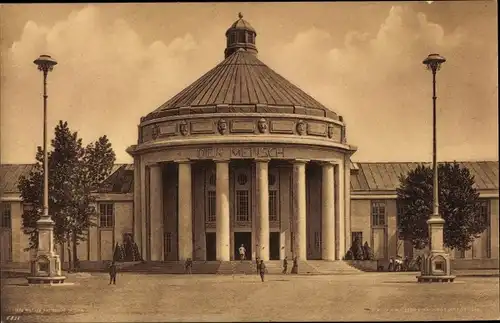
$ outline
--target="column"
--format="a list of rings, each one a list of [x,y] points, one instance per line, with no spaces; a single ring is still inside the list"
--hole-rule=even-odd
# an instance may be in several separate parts
[[[147,196],[149,195],[146,174],[147,176],[146,165],[141,162],[139,170],[133,170],[139,172],[140,182],[140,217],[139,215],[140,223],[139,222],[140,227],[139,236],[134,238],[135,241],[140,249],[141,256],[144,260],[148,260],[147,239],[147,216],[148,212],[147,201]]]
[[[150,218],[150,238],[151,260],[154,261],[162,261],[164,253],[163,250],[164,243],[163,238],[164,227],[163,220],[163,184],[162,169],[160,164],[150,166]]]
[[[322,246],[322,259],[331,261],[335,260],[335,218],[334,187],[334,165],[328,162],[322,165],[322,224],[321,222],[322,230],[321,238]]]
[[[192,186],[191,165],[190,161],[178,161],[178,174],[179,178],[178,191],[178,240],[179,260],[183,261],[189,258],[193,259],[193,238],[192,215]]]
[[[345,231],[345,243],[344,248],[346,252],[351,246],[351,210],[350,212],[351,198],[350,194],[351,186],[351,163],[350,156],[346,155],[344,158],[344,193],[343,191],[344,199],[344,208],[345,228],[344,233]]]
[[[307,254],[306,219],[306,175],[305,173],[306,161],[300,160],[295,160],[293,166],[294,177],[293,175],[294,194],[293,201],[295,220],[296,222],[294,228],[294,241],[295,239],[294,253],[298,260],[307,260]]]
[[[216,161],[216,256],[218,261],[230,261],[230,229],[229,206],[229,160],[224,160],[220,161]]]
[[[259,256],[261,260],[268,261],[270,256],[269,241],[270,237],[269,228],[269,196],[268,173],[268,164],[269,160],[256,160],[256,169],[257,191],[257,213],[259,224],[259,247],[257,255]]]
[[[346,252],[345,243],[347,238],[345,232],[346,229],[345,224],[345,198],[344,183],[345,185],[344,176],[344,167],[343,163],[338,163],[340,164],[336,164],[335,171],[335,182],[337,193],[336,198],[337,224],[336,231],[337,235],[336,239],[337,245],[337,259],[340,260],[344,257]]]

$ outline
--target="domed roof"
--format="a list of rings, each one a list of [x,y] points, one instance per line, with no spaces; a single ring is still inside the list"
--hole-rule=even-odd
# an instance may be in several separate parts
[[[243,16],[241,12],[238,15],[239,19],[233,23],[229,29],[227,30],[226,34],[233,29],[242,29],[251,31],[255,33],[256,33],[255,29],[251,26],[249,22],[243,19]]]
[[[306,93],[267,66],[257,58],[257,49],[255,45],[255,33],[249,23],[243,20],[240,12],[240,19],[233,24],[226,34],[227,40],[227,46],[225,50],[225,60],[141,120],[145,121],[174,115],[187,114],[238,112],[249,113],[253,112],[258,113],[265,112],[310,115],[339,119],[337,115]]]

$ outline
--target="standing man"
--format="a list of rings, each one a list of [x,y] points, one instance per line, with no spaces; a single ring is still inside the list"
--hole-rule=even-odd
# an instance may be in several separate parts
[[[287,274],[287,257],[285,257],[283,261],[283,269],[282,273],[285,274]]]
[[[260,258],[258,257],[256,257],[256,268],[257,274],[260,274]]]
[[[245,259],[246,249],[245,250],[244,244],[241,244],[240,248],[239,249],[240,261],[246,260]]]
[[[185,264],[185,273],[192,274],[192,267],[193,263],[191,258],[187,258]]]
[[[266,269],[266,267],[262,259],[260,262],[259,268],[260,272],[261,281],[264,282],[264,278]]]
[[[112,283],[116,285],[116,283],[117,267],[114,261],[112,261],[109,267],[109,272],[110,278],[109,285],[113,284]]]

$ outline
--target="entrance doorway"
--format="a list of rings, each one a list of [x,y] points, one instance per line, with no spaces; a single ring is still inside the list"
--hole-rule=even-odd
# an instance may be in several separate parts
[[[217,249],[216,242],[216,233],[214,232],[207,232],[205,233],[206,239],[206,260],[209,261],[215,261],[216,259],[216,247]]]
[[[246,260],[251,260],[252,250],[251,251],[252,243],[252,237],[251,232],[235,232],[234,235],[234,259],[236,260],[240,260],[239,249],[243,244],[245,248],[246,249],[245,256]]]
[[[269,243],[270,247],[270,254],[269,256],[270,260],[279,260],[280,258],[280,232],[271,232],[270,235]]]

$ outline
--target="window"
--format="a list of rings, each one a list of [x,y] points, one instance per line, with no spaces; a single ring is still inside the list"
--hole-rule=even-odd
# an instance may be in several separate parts
[[[249,169],[241,169],[236,173],[235,182],[235,206],[234,210],[235,214],[235,220],[238,222],[251,222],[250,211],[250,193]]]
[[[236,221],[249,221],[249,201],[248,190],[237,190],[236,193]]]
[[[207,182],[208,180],[207,186],[206,197],[205,214],[205,218],[206,222],[216,222],[216,178],[214,170],[210,170],[212,171],[207,172]]]
[[[400,228],[400,221],[401,217],[403,217],[406,210],[406,205],[402,202],[397,201],[397,208],[396,223],[396,227],[398,231],[399,238],[400,238],[401,240],[402,236]]]
[[[254,37],[253,33],[249,32],[251,33],[246,34],[248,35],[248,42],[253,44],[254,42]]]
[[[11,204],[9,203],[1,203],[1,216],[2,214],[1,223],[1,227],[3,228],[7,228],[11,229],[12,228],[11,213]]]
[[[99,226],[102,228],[113,228],[114,206],[112,203],[103,203],[105,204],[100,204],[100,217]]]
[[[238,33],[238,43],[244,43],[246,42],[245,37],[245,33],[246,32],[242,31]]]
[[[272,221],[277,221],[279,220],[278,213],[278,195],[276,190],[270,190],[269,193],[269,220]]]
[[[321,248],[321,237],[320,232],[314,232],[314,242],[315,248],[316,250],[320,250]]]
[[[216,192],[213,190],[209,190],[207,194],[207,212],[206,221],[209,222],[215,222],[216,220]]]
[[[236,41],[236,33],[234,32],[233,31],[230,35],[230,40],[229,40],[231,44],[234,44]]]
[[[357,239],[359,239],[360,242],[363,242],[363,232],[352,232],[351,235],[351,243],[352,243]]]
[[[482,200],[484,201],[480,201],[479,216],[480,221],[481,221],[486,224],[486,229],[483,233],[483,239],[486,239],[486,258],[491,258],[491,243],[490,228],[491,224],[490,201],[488,200]]]
[[[385,206],[385,202],[372,202],[371,212],[372,222],[372,226],[385,226],[385,211],[386,207]]]
[[[171,253],[172,251],[172,234],[170,232],[166,232],[168,233],[165,233],[165,252],[167,253]]]
[[[278,174],[276,169],[272,169],[268,175],[269,195],[269,220],[272,221],[276,221],[276,222],[280,220],[279,213],[279,187]]]

